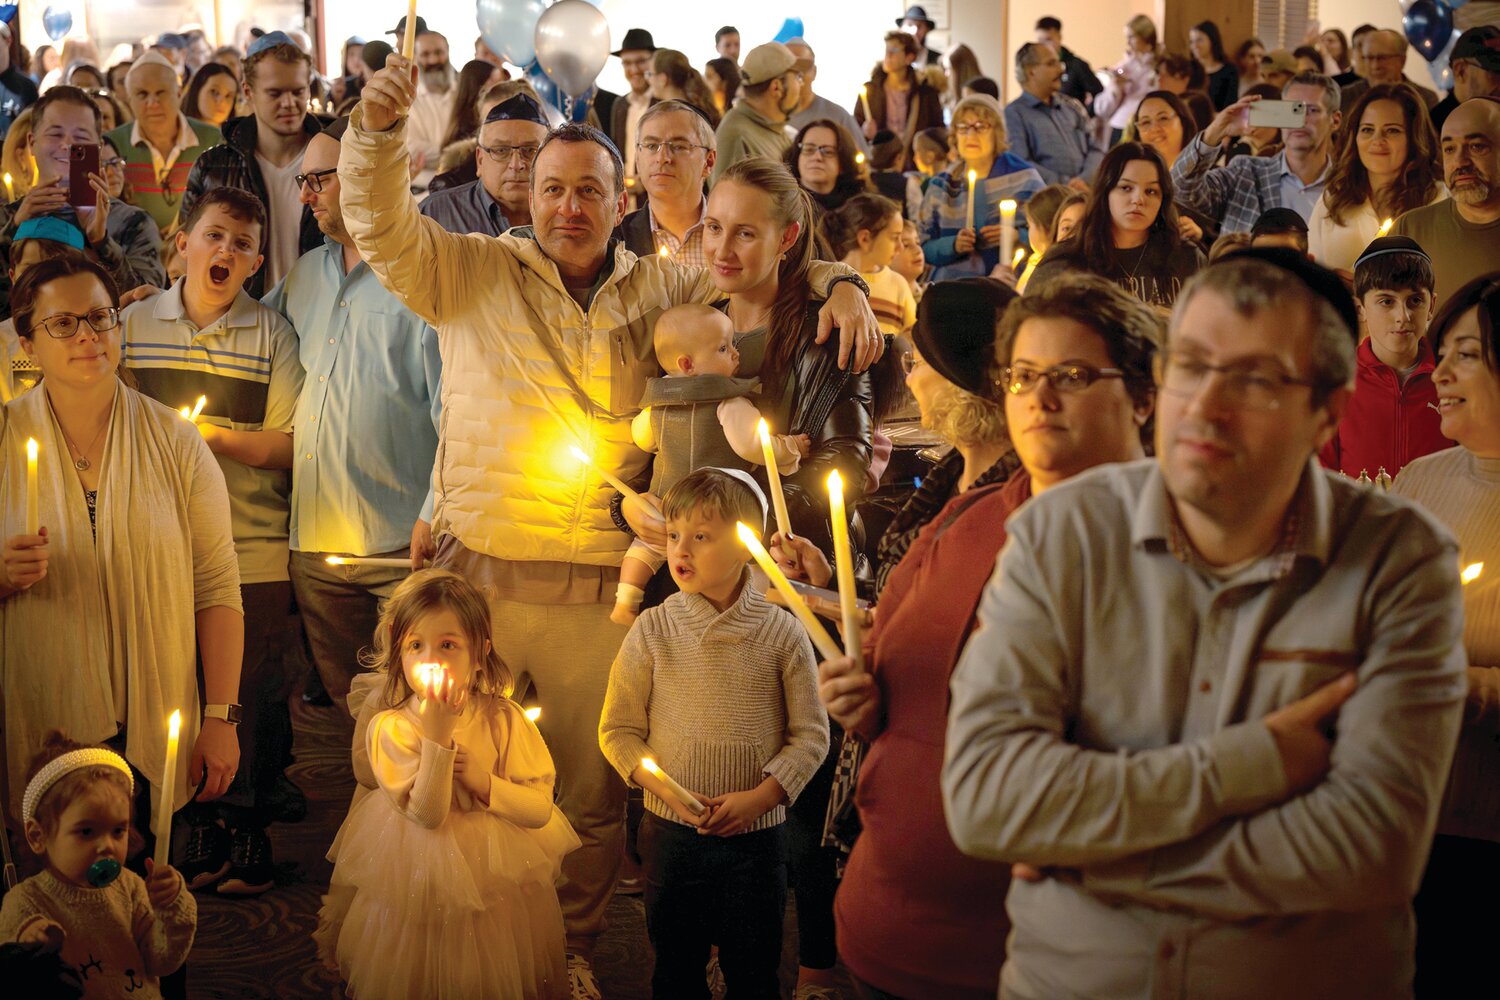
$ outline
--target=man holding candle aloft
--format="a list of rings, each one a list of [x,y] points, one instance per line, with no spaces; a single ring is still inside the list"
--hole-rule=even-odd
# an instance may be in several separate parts
[[[786,809],[822,764],[829,742],[827,717],[818,703],[812,648],[804,630],[790,614],[771,605],[751,582],[736,522],[762,530],[766,519],[766,501],[747,473],[706,467],[684,477],[663,497],[668,566],[680,591],[636,619],[614,664],[597,737],[603,752],[620,775],[645,789],[647,813],[638,838],[645,866],[647,927],[657,958],[652,984],[655,997],[701,996],[711,945],[718,944],[720,965],[731,996],[776,997],[787,886]],[[709,808],[697,814],[660,775],[667,775]]]
[[[384,284],[405,304],[436,327],[448,383],[436,491],[437,564],[461,572],[487,591],[496,623],[496,642],[505,658],[534,686],[548,725],[561,782],[560,805],[585,843],[563,861],[567,878],[560,893],[581,996],[596,992],[588,962],[622,860],[624,791],[593,739],[612,661],[625,631],[607,620],[628,538],[609,514],[614,491],[567,452],[573,444],[589,453],[593,462],[628,482],[643,481],[647,457],[630,442],[630,427],[647,379],[659,373],[649,332],[660,310],[685,302],[712,303],[721,297],[707,273],[610,245],[610,235],[625,213],[623,162],[600,132],[570,124],[552,131],[532,162],[532,228],[492,238],[451,235],[421,216],[403,184],[405,115],[414,91],[409,64],[395,56],[365,88],[344,140],[339,172],[344,213],[355,242]],[[812,295],[826,298],[820,333],[841,327],[842,361],[860,371],[868,367],[884,345],[856,275],[843,265],[821,264],[812,270]],[[661,523],[625,505],[621,522],[658,544],[666,542]]]
[[[1110,466],[1053,487],[1008,519],[1008,541],[978,608],[978,624],[953,673],[942,788],[947,824],[957,846],[971,856],[1018,863],[1006,906],[1012,925],[1000,987],[1002,997],[1357,997],[1363,1000],[1410,997],[1414,975],[1412,898],[1424,870],[1467,692],[1457,551],[1451,536],[1424,512],[1318,467],[1314,457],[1347,407],[1355,371],[1357,312],[1339,277],[1291,250],[1254,248],[1210,266],[1183,289],[1157,366],[1156,459]]]
[[[274,864],[265,828],[276,816],[269,808],[278,789],[303,809],[298,791],[285,788],[284,766],[291,761],[291,723],[287,703],[295,677],[285,676],[292,656],[292,593],[288,570],[288,530],[293,411],[305,380],[294,329],[280,314],[256,301],[243,288],[246,279],[261,267],[266,211],[255,195],[235,187],[217,187],[198,200],[175,237],[187,273],[164,293],[135,303],[122,312],[125,359],[143,393],[171,407],[196,398],[205,402],[193,421],[218,460],[228,491],[245,617],[246,641],[242,672],[241,775],[220,807],[224,827],[213,822],[220,817],[199,816],[201,850],[183,862],[184,875],[195,890],[223,879],[217,890],[223,894],[258,895],[274,883]]]

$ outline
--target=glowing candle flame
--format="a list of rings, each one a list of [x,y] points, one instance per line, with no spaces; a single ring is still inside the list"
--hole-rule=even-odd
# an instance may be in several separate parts
[[[532,707],[524,710],[523,713],[528,720],[534,723],[540,718],[542,711],[540,707]]]
[[[1382,237],[1386,236],[1392,227],[1394,219],[1387,217],[1377,231],[1377,236]]]
[[[1462,584],[1467,585],[1477,580],[1480,576],[1484,568],[1484,562],[1475,562],[1464,567],[1461,573],[1461,580]]]
[[[1025,257],[1026,253],[1024,248],[1018,246],[1012,258],[1012,267],[1018,266]]]

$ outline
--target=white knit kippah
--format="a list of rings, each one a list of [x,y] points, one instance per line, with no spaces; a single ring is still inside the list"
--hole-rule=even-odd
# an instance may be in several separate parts
[[[83,768],[95,766],[114,766],[125,774],[133,795],[133,776],[127,763],[121,756],[110,750],[102,748],[82,748],[64,754],[46,764],[28,784],[23,797],[22,812],[23,824],[31,819],[37,805],[50,788],[69,773]]]
[[[762,521],[760,528],[764,530],[764,523],[768,513],[768,502],[765,494],[757,482],[746,472],[741,470],[721,467],[713,467],[718,471],[722,472],[741,481],[749,487],[760,504]]]

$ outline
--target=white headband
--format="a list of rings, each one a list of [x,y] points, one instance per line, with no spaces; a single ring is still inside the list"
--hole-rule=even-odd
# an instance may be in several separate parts
[[[83,748],[66,753],[49,762],[28,784],[23,797],[22,812],[23,824],[30,821],[37,805],[50,788],[68,774],[79,769],[96,766],[111,766],[117,768],[125,774],[133,795],[133,777],[126,761],[115,752],[102,748]]]
[[[761,530],[764,531],[764,525],[768,512],[768,502],[765,494],[757,482],[746,472],[741,470],[721,467],[713,467],[718,471],[722,472],[741,481],[750,488],[761,506]]]

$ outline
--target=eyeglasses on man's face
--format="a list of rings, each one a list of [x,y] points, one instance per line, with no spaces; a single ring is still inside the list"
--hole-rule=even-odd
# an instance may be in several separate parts
[[[1316,380],[1295,377],[1268,362],[1249,362],[1241,364],[1216,365],[1192,354],[1169,353],[1158,357],[1156,364],[1158,383],[1163,391],[1179,396],[1190,397],[1203,390],[1211,375],[1217,375],[1220,398],[1228,405],[1237,409],[1265,411],[1279,409],[1290,387],[1316,387]]]
[[[508,162],[514,157],[519,156],[523,163],[530,164],[536,156],[540,148],[539,144],[521,144],[515,145],[479,146],[490,157],[500,162]]]
[[[308,186],[313,193],[321,193],[323,186],[323,178],[336,174],[338,168],[330,168],[296,175],[294,179],[299,189],[304,185]]]
[[[682,141],[672,141],[666,142],[651,140],[637,142],[637,149],[645,155],[655,157],[665,153],[676,159],[685,158],[695,150],[702,150],[707,151],[709,147]]]
[[[1124,378],[1124,372],[1116,368],[1098,368],[1080,361],[1043,369],[1039,369],[1024,365],[1005,366],[998,384],[1012,395],[1021,395],[1033,392],[1044,379],[1054,391],[1061,393],[1081,392],[1098,380],[1108,378]]]

